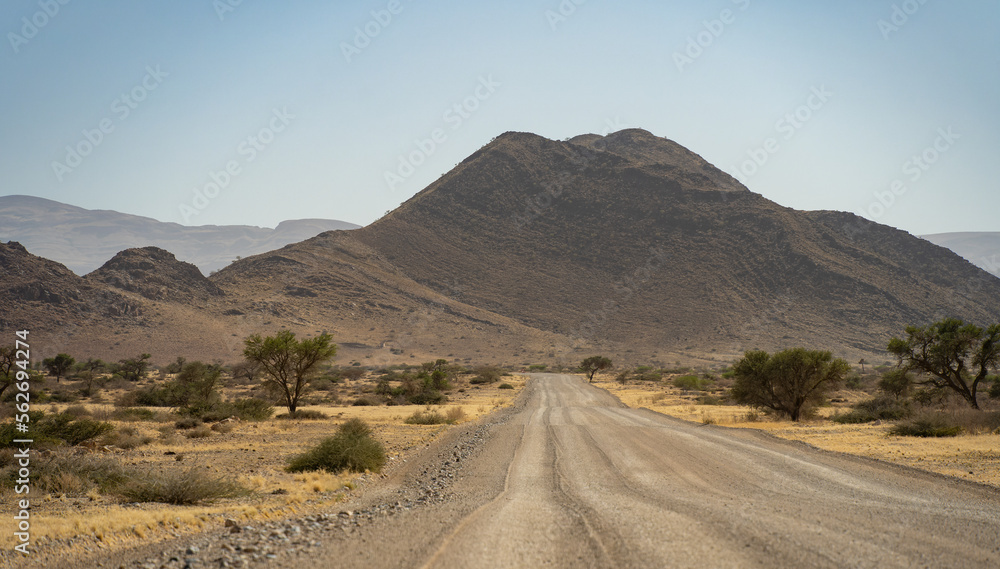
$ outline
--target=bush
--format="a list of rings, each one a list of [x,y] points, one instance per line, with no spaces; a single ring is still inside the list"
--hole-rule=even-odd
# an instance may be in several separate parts
[[[101,442],[106,445],[114,446],[125,450],[129,450],[151,443],[154,439],[150,436],[141,434],[135,427],[129,426],[122,426],[104,435]]]
[[[111,414],[113,419],[121,421],[157,421],[161,417],[155,412],[148,409],[136,407],[125,407],[127,408],[117,409]]]
[[[193,429],[203,424],[202,423],[201,419],[196,417],[183,417],[175,422],[175,427],[178,429]]]
[[[190,505],[214,501],[223,498],[237,497],[250,494],[246,488],[231,479],[216,477],[192,467],[185,471],[170,471],[162,473],[149,472],[137,477],[120,489],[119,493],[128,500],[142,503],[153,502],[177,505]]]
[[[514,389],[514,386],[509,383],[503,383],[498,386],[498,389],[505,390],[510,390]]]
[[[379,402],[371,398],[363,396],[355,400],[352,404],[352,406],[378,406]]]
[[[423,411],[417,411],[405,419],[405,424],[424,425],[434,425],[445,424],[447,421],[444,415],[430,410]]]
[[[675,387],[688,391],[705,391],[708,381],[695,375],[685,375],[675,378],[672,382]]]
[[[347,469],[356,472],[368,471],[379,472],[386,462],[385,450],[382,444],[373,437],[371,429],[363,420],[353,418],[340,425],[336,434],[323,440],[316,446],[299,455],[292,457],[286,470],[290,472],[298,472],[318,470],[337,472]]]
[[[853,406],[850,412],[836,415],[831,418],[835,422],[843,424],[852,424],[872,422],[878,420],[884,420],[895,421],[909,417],[912,412],[909,404],[889,396],[880,396],[873,399],[861,402]]]
[[[56,415],[48,416],[39,421],[36,428],[38,432],[46,436],[61,440],[72,447],[96,438],[115,429],[112,424],[87,418],[74,419],[72,415],[61,413]]]
[[[247,421],[263,421],[268,419],[274,414],[274,408],[272,404],[264,400],[250,397],[236,400],[232,403],[236,410],[236,416],[242,420]]]
[[[948,437],[955,436],[961,433],[963,429],[959,426],[946,424],[943,420],[933,418],[919,419],[896,425],[889,431],[889,435],[904,436],[929,437]]]
[[[317,410],[308,410],[298,409],[293,413],[284,413],[277,416],[276,419],[301,420],[321,420],[328,419],[327,415]]]
[[[185,432],[185,436],[190,439],[199,438],[206,438],[211,436],[213,431],[208,425],[202,424]]]
[[[501,376],[501,369],[494,367],[485,366],[477,368],[475,371],[476,375],[470,382],[472,384],[489,384],[497,382]]]
[[[988,394],[990,398],[995,399],[1000,399],[1000,377],[994,377],[993,381],[989,389]]]
[[[33,459],[30,479],[33,490],[37,489],[44,493],[76,495],[82,495],[94,489],[106,491],[116,488],[130,480],[130,475],[118,461],[103,456],[87,454],[70,456],[59,454],[46,458]],[[13,451],[9,450],[0,461],[0,486],[14,488],[19,466],[13,460]],[[5,460],[10,457],[10,461]]]

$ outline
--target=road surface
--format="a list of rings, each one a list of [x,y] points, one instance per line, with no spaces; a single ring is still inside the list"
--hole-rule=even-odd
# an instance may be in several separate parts
[[[473,451],[463,457],[452,431],[439,443],[366,495],[370,511],[394,502],[395,508],[357,524],[358,512],[345,513],[319,543],[300,548],[292,546],[272,560],[248,563],[254,567],[474,568],[805,567],[1000,568],[1000,491],[936,475],[859,458],[822,451],[755,432],[688,423],[647,411],[624,408],[615,398],[572,375],[534,375],[513,411],[478,438]],[[433,500],[391,501],[428,485],[444,489]]]

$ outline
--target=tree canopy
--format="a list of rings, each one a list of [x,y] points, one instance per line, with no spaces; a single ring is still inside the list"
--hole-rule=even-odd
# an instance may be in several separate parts
[[[794,348],[770,355],[765,351],[749,351],[732,367],[735,380],[732,389],[733,399],[737,402],[755,407],[769,409],[798,421],[806,411],[823,401],[827,392],[836,387],[850,370],[849,364],[843,359],[834,359],[829,351],[813,351],[802,348]]]
[[[580,366],[584,373],[588,374],[588,381],[592,382],[595,374],[599,371],[610,368],[613,364],[609,358],[602,356],[592,356],[583,360]]]
[[[309,381],[321,365],[335,357],[337,346],[331,343],[331,337],[325,333],[310,339],[297,340],[294,333],[285,329],[273,336],[263,337],[258,334],[253,335],[245,340],[244,356],[247,361],[259,364],[261,370],[265,375],[265,383],[274,388],[280,393],[290,414],[294,414],[301,396],[304,392]]]
[[[894,338],[889,342],[888,351],[896,355],[904,374],[916,370],[926,374],[916,379],[908,377],[916,385],[923,385],[935,390],[952,390],[965,399],[972,408],[979,409],[977,395],[980,384],[990,376],[990,372],[1000,367],[1000,324],[995,324],[986,329],[970,324],[966,324],[960,319],[948,318],[926,327],[906,327],[906,339]]]
[[[50,374],[56,378],[57,383],[72,367],[76,360],[70,355],[64,353],[60,353],[51,358],[47,358],[42,361],[43,365]]]

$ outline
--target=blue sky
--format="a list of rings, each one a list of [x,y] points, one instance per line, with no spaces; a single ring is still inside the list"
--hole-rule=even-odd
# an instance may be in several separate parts
[[[126,1],[9,0],[1,5],[0,90],[0,195],[29,194],[93,209],[110,209],[186,224],[248,224],[272,227],[284,219],[323,217],[368,224],[397,206],[501,132],[530,131],[553,139],[638,127],[681,143],[775,202],[794,208],[848,210],[916,234],[967,230],[1000,231],[1000,194],[995,167],[1000,155],[1000,5],[997,1],[892,0],[764,1],[515,0],[504,2],[389,0],[348,2],[236,0]]]

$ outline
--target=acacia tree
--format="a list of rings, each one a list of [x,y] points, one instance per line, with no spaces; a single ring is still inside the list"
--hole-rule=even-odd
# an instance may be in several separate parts
[[[1000,367],[1000,324],[994,324],[985,330],[972,324],[966,324],[960,319],[948,318],[924,328],[912,326],[906,328],[907,339],[894,338],[889,342],[888,351],[897,356],[900,368],[905,373],[916,369],[926,374],[917,379],[909,379],[915,384],[928,386],[937,390],[949,389],[958,393],[975,409],[979,409],[977,394],[980,383],[990,377],[990,371]]]
[[[95,394],[95,388],[98,383],[99,374],[105,370],[106,365],[102,360],[98,359],[88,358],[87,362],[81,362],[76,365],[79,377],[83,380],[84,386],[81,391],[82,395],[89,397]]]
[[[144,378],[149,366],[148,360],[152,357],[149,353],[144,353],[136,358],[124,359],[120,360],[115,373],[128,381],[136,382]]]
[[[75,359],[69,355],[64,353],[59,353],[54,357],[44,359],[42,363],[49,373],[55,377],[57,382],[70,370],[75,362]]]
[[[583,360],[580,366],[584,373],[588,374],[588,381],[592,383],[594,375],[599,371],[609,368],[613,365],[609,358],[602,356],[592,356]]]
[[[731,395],[736,402],[754,407],[770,409],[788,417],[797,422],[804,412],[823,401],[827,392],[836,387],[850,370],[849,364],[844,359],[834,359],[829,351],[812,351],[801,348],[794,348],[771,355],[764,351],[749,351],[733,366],[734,382]]]
[[[0,397],[12,385],[15,383],[16,373],[15,367],[16,363],[16,350],[14,345],[8,346],[0,346]]]
[[[294,415],[299,399],[304,392],[308,383],[320,365],[332,359],[336,353],[337,346],[331,343],[331,337],[325,333],[312,339],[296,340],[294,332],[283,330],[275,336],[265,338],[258,334],[253,335],[245,340],[244,356],[247,361],[258,363],[265,376],[264,382],[281,393],[290,414]]]

